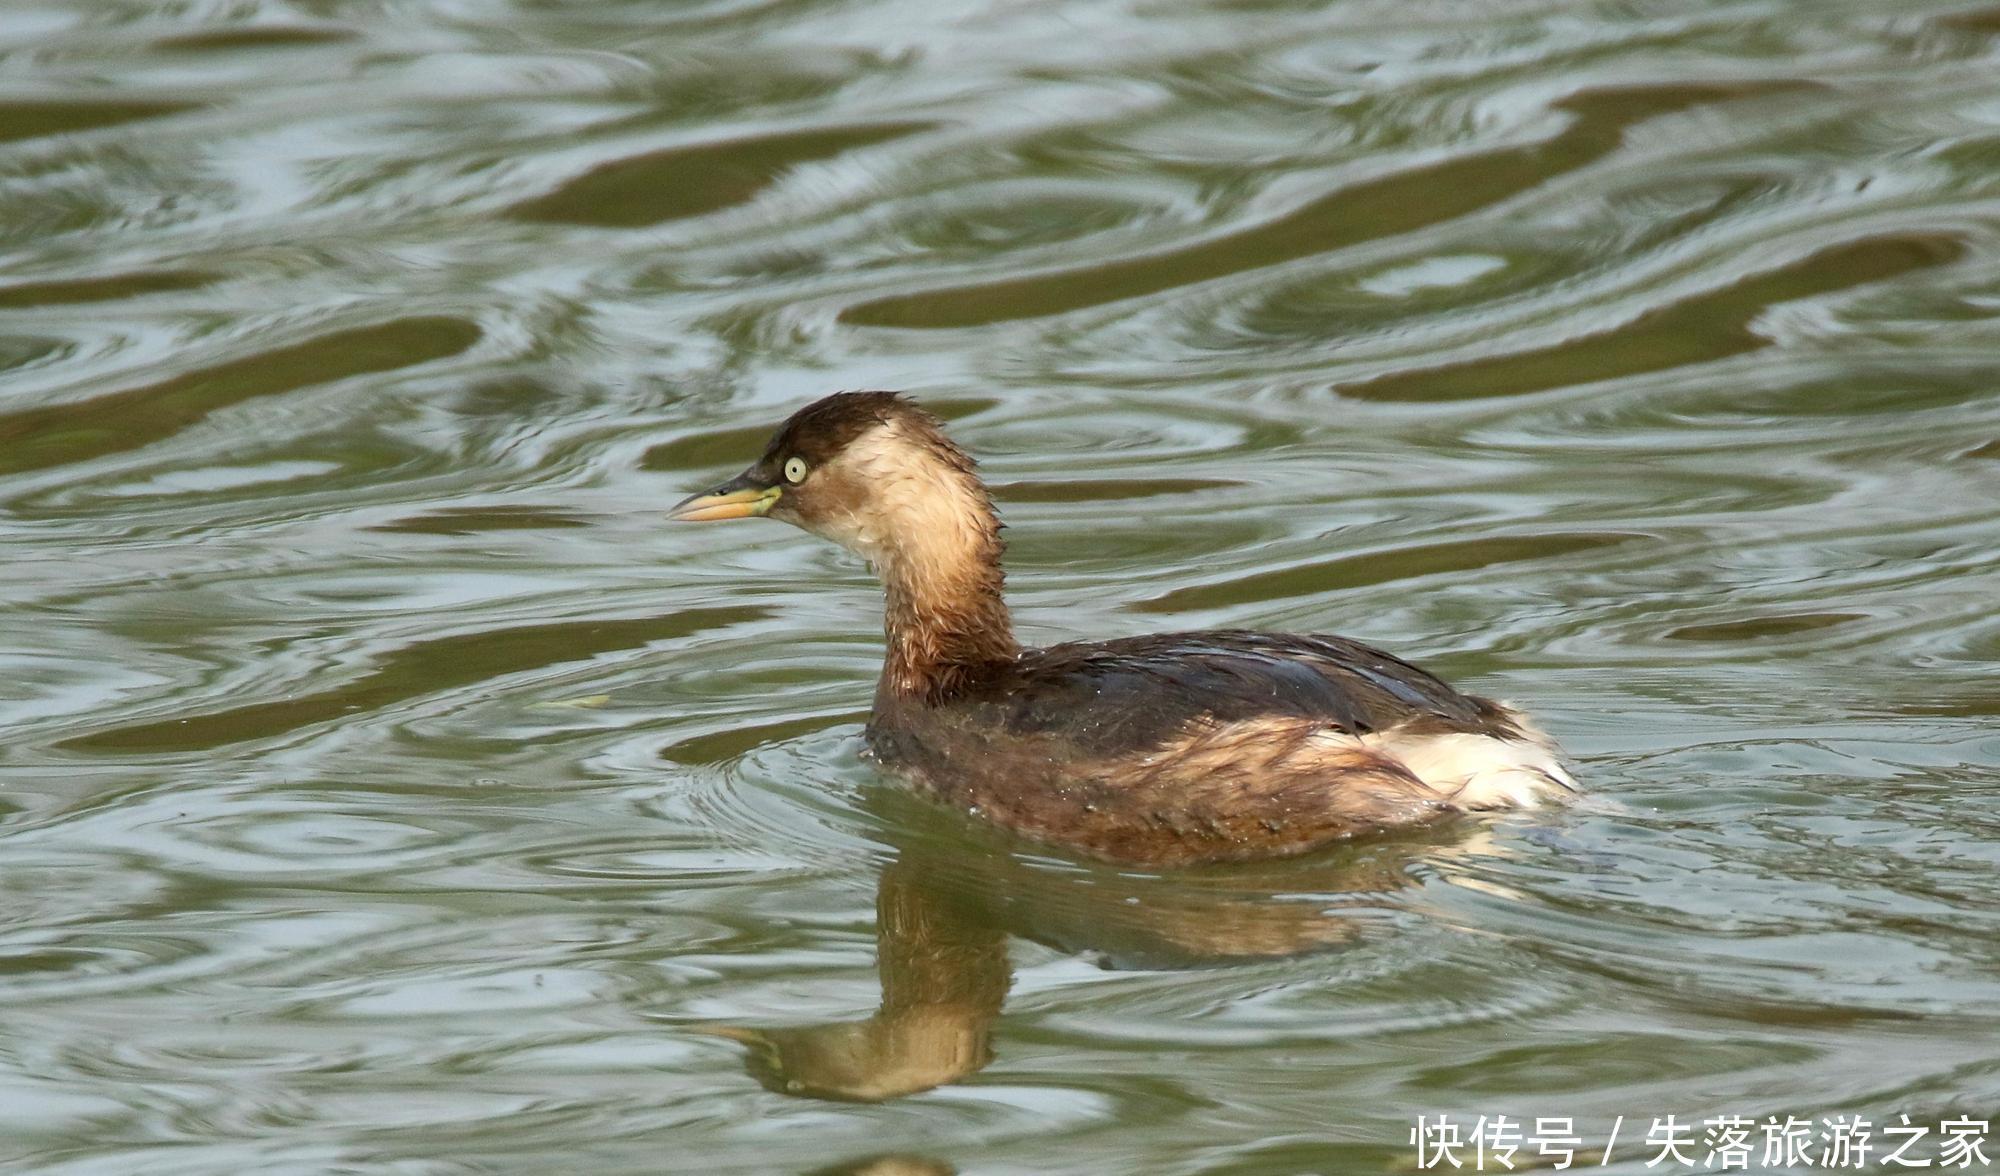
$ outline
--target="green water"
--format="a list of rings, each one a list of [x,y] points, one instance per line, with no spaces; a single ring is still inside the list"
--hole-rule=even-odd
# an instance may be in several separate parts
[[[1417,1116],[1572,1117],[1590,1163],[1623,1122],[1608,1171],[1645,1173],[1651,1119],[1992,1116],[2000,1091],[2000,10],[1966,3],[859,3],[144,3],[14,0],[0,8],[0,1163],[44,1173],[577,1172],[1355,1173],[1412,1171]],[[947,416],[998,488],[1020,629],[1035,641],[1218,625],[1346,632],[1536,713],[1574,754],[1589,800],[1256,869],[1120,875],[1022,849],[883,787],[856,752],[879,655],[879,595],[863,567],[784,526],[667,527],[664,507],[752,457],[772,423],[827,390],[906,388]]]

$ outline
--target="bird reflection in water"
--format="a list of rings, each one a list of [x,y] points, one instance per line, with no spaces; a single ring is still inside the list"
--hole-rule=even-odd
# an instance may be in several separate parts
[[[1305,859],[1160,874],[1131,873],[1107,866],[1021,857],[998,847],[907,843],[879,877],[877,893],[877,963],[882,995],[876,1013],[864,1019],[778,1028],[707,1026],[700,1030],[745,1044],[749,1073],[773,1092],[818,1099],[876,1102],[929,1090],[973,1076],[995,1059],[994,1033],[1012,977],[1006,942],[1014,934],[1067,952],[1088,953],[1112,968],[1197,968],[1292,957],[1350,945],[1400,904],[1395,894],[1412,886],[1424,867],[1486,846],[1490,831],[1462,822],[1337,849]],[[895,823],[923,817],[913,813],[891,819]]]

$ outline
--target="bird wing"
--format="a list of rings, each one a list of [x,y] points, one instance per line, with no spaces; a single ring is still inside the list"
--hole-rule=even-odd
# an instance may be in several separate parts
[[[1224,630],[1153,635],[1109,641],[1069,643],[1031,651],[979,684],[970,702],[1001,708],[1003,725],[1014,735],[1056,735],[1087,751],[1156,746],[1197,725],[1220,725],[1265,718],[1306,719],[1356,735],[1402,727],[1508,736],[1516,733],[1504,712],[1489,700],[1461,693],[1422,669],[1371,646],[1347,638]]]

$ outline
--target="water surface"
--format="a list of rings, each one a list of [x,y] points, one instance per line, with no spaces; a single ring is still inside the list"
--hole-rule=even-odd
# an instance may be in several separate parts
[[[857,1171],[888,1155],[909,1171],[1289,1174],[1410,1170],[1417,1115],[1572,1116],[1591,1157],[1625,1116],[1611,1170],[1644,1173],[1649,1119],[1989,1116],[2000,1103],[2000,396],[2000,10],[1966,3],[855,3],[100,4],[19,0],[0,14],[0,878],[0,1158],[41,1173]],[[864,568],[783,526],[667,528],[664,507],[753,457],[771,423],[814,395],[865,386],[920,394],[981,457],[1007,516],[1019,627],[1036,640],[1215,625],[1344,632],[1537,713],[1574,753],[1592,800],[1263,867],[1160,877],[1093,868],[1011,845],[882,787],[856,750],[879,653],[879,597]]]

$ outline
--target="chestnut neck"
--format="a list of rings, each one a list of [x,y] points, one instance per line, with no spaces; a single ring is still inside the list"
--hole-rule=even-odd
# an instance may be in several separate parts
[[[1019,653],[1004,595],[1000,525],[985,491],[975,483],[964,516],[887,546],[875,562],[887,595],[884,626],[887,648],[879,694],[906,701],[939,702],[951,696],[982,668],[1013,660]]]

